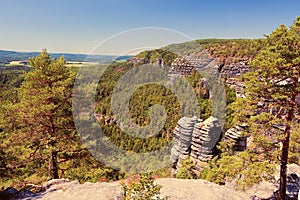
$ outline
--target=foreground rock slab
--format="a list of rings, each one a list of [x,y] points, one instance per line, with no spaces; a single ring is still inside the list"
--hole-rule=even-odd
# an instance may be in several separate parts
[[[122,190],[120,182],[99,183],[89,183],[79,184],[78,181],[70,181],[72,182],[52,180],[51,182],[44,185],[46,191],[36,194],[33,196],[20,196],[13,199],[36,200],[104,200],[122,200]],[[169,200],[191,200],[189,199],[198,200],[239,200],[250,199],[250,195],[244,192],[236,191],[231,187],[218,185],[204,180],[200,180],[165,178],[155,180],[155,182],[160,185],[163,186],[161,190],[161,197],[169,196]]]
[[[163,186],[161,190],[161,196],[164,197],[169,196],[171,200],[243,200],[250,199],[250,195],[244,192],[235,191],[234,188],[229,187],[225,186],[221,186],[207,181],[198,179],[199,180],[185,179],[159,179],[155,182]]]
[[[236,191],[234,183],[227,182],[226,185],[218,185],[205,180],[164,178],[155,179],[155,183],[162,186],[161,193],[161,197],[169,197],[169,200],[246,200],[254,199],[251,197],[268,198],[279,188],[274,183],[266,182],[265,181],[255,185],[246,191]],[[70,181],[67,179],[56,179],[49,181],[43,185],[43,192],[39,193],[32,193],[28,191],[18,191],[13,188],[8,188],[0,193],[0,200],[4,200],[8,199],[13,200],[19,199],[26,200],[122,200],[122,188],[119,181],[104,183],[91,183],[87,182],[81,185],[78,181]],[[288,165],[288,173],[300,176],[300,166],[294,164]],[[2,194],[1,193],[6,192],[5,198]],[[276,175],[280,173],[277,169]],[[296,190],[298,197],[300,194]],[[276,179],[279,177],[275,175]],[[299,181],[298,179],[300,187],[300,178]]]
[[[19,196],[14,199],[35,200],[121,200],[122,194],[122,190],[121,186],[119,182],[99,183],[91,183],[87,182],[80,185],[78,181],[73,181],[69,182],[64,180],[52,180],[49,182],[47,182],[43,187],[47,190],[41,193],[35,194],[35,196],[25,197]]]

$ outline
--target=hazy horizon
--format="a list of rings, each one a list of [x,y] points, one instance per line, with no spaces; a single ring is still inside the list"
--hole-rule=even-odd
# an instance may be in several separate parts
[[[0,49],[6,50],[30,52],[40,51],[45,48],[52,53],[65,53],[88,54],[102,42],[114,35],[133,29],[147,27],[159,27],[180,32],[194,39],[217,38],[262,38],[264,34],[270,34],[279,24],[291,25],[299,13],[300,1],[296,0],[278,1],[265,0],[243,1],[234,0],[224,1],[210,1],[206,0],[200,1],[193,0],[189,1],[170,0],[162,1],[155,0],[150,2],[146,1],[128,0],[114,0],[110,1],[106,0],[99,1],[93,0],[88,0],[84,2],[78,0],[70,1],[38,1],[30,0],[26,1],[18,0],[2,1],[1,6],[2,10],[0,14],[2,18],[0,22],[1,29],[0,36]],[[116,47],[108,47],[101,52],[102,55],[119,55],[125,53]],[[175,39],[171,37],[169,41],[157,41],[156,45],[164,46],[170,43],[180,43]],[[137,36],[132,39],[127,41],[123,41],[119,46],[128,47],[139,37]],[[157,38],[153,38],[152,44],[156,42]]]

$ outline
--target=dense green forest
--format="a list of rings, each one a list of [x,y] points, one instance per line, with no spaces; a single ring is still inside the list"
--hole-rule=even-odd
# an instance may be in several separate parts
[[[281,165],[281,193],[285,192],[286,167],[288,163],[300,163],[299,158],[299,125],[295,118],[299,113],[299,107],[295,100],[299,91],[299,67],[300,59],[299,39],[300,19],[299,17],[289,29],[282,25],[264,39],[215,39],[197,40],[197,46],[190,43],[174,44],[165,48],[142,52],[136,56],[143,59],[147,63],[153,63],[160,59],[164,59],[164,64],[169,65],[176,58],[176,54],[168,52],[167,48],[176,48],[188,55],[197,53],[204,50],[221,63],[227,64],[234,63],[244,60],[249,60],[252,71],[241,78],[247,86],[245,90],[247,97],[236,99],[235,92],[232,88],[226,87],[227,99],[227,119],[223,132],[239,123],[247,123],[249,128],[244,134],[253,136],[253,145],[245,151],[236,154],[233,150],[231,145],[222,140],[219,145],[219,154],[204,167],[203,171],[197,176],[189,176],[189,171],[193,170],[193,164],[187,159],[177,177],[202,178],[222,184],[227,180],[240,176],[239,183],[242,188],[265,179],[270,179],[276,165]],[[30,59],[28,70],[4,68],[0,69],[0,181],[1,189],[9,186],[24,187],[28,183],[39,184],[51,178],[64,178],[77,179],[82,182],[86,181],[117,180],[126,177],[126,172],[109,168],[94,158],[82,143],[76,131],[72,114],[72,91],[77,69],[66,66],[66,62],[63,57],[56,59],[50,57],[46,50],[38,56]],[[146,126],[150,124],[149,108],[156,104],[162,105],[165,109],[167,116],[166,122],[157,135],[147,138],[137,138],[129,135],[122,131],[118,125],[118,120],[112,111],[111,104],[113,91],[120,78],[136,66],[130,62],[121,62],[113,62],[107,66],[98,83],[95,101],[97,119],[105,134],[117,146],[127,151],[143,153],[159,149],[173,140],[173,131],[178,121],[181,117],[180,104],[175,94],[169,89],[163,86],[155,84],[147,84],[140,87],[134,92],[129,101],[130,116],[134,122],[140,126]],[[211,102],[208,87],[201,83],[202,75],[195,71],[185,78],[194,89],[199,105],[199,117],[205,120],[211,115]],[[268,107],[279,112],[258,112],[257,103],[266,99],[271,102]],[[169,167],[155,172],[162,177],[170,177]],[[287,80],[291,83],[284,85],[275,84]]]
[[[97,181],[102,178],[109,179],[118,179],[121,174],[112,169],[107,168],[92,157],[82,144],[79,137],[76,132],[72,118],[71,108],[72,110],[71,101],[72,87],[75,75],[74,70],[64,67],[65,63],[63,58],[53,60],[45,50],[41,55],[30,60],[30,64],[33,68],[30,72],[20,71],[2,71],[1,76],[3,77],[1,85],[1,126],[1,184],[3,188],[12,185],[19,187],[23,186],[27,183],[39,184],[47,179],[63,177],[85,181]]]
[[[77,70],[63,66],[65,61],[61,59],[53,59],[44,51],[40,56],[31,59],[30,63],[33,68],[28,72],[21,70],[1,70],[1,77],[1,171],[3,175],[1,179],[3,186],[31,183],[38,184],[50,178],[62,177],[86,181],[110,180],[122,178],[125,174],[107,168],[101,163],[95,160],[82,145],[72,122],[71,105],[71,97],[72,81]],[[119,78],[133,67],[132,63],[120,62],[115,62],[108,66],[99,82],[96,99],[96,113],[101,116],[98,120],[105,133],[113,143],[128,151],[141,152],[146,152],[158,149],[173,139],[172,132],[180,116],[179,102],[172,92],[164,87],[157,85],[146,85],[135,91],[130,101],[130,113],[135,122],[141,126],[147,125],[149,121],[148,109],[151,105],[158,104],[165,106],[168,115],[167,122],[159,134],[146,139],[140,139],[134,138],[121,131],[117,124],[105,119],[109,118],[113,119],[110,103],[113,89]],[[201,104],[202,118],[207,118],[210,114],[207,88],[197,89],[198,99]],[[187,79],[196,89],[200,74],[195,72]],[[48,171],[48,168],[58,168],[57,172]],[[206,95],[200,93],[204,90]],[[46,65],[48,68],[41,67]]]
[[[98,87],[96,112],[101,114],[100,125],[105,129],[105,133],[110,137],[112,142],[119,146],[129,151],[144,152],[152,151],[160,148],[173,139],[172,133],[180,117],[180,106],[177,97],[168,89],[160,85],[148,84],[138,88],[131,97],[129,105],[130,114],[135,123],[141,126],[145,126],[149,124],[150,120],[148,113],[150,107],[156,104],[162,105],[165,109],[167,113],[167,118],[166,123],[160,133],[153,137],[145,139],[139,139],[130,137],[129,135],[121,131],[121,130],[116,123],[110,123],[104,118],[114,119],[110,104],[113,90],[114,87],[120,77],[131,69],[134,65],[126,63],[115,63],[108,67],[100,79]],[[201,80],[201,75],[197,72],[193,72],[187,79],[191,84],[197,94],[198,100],[200,104],[201,116],[204,120],[210,116],[210,101],[207,94],[208,92],[207,88],[198,88],[197,83]]]

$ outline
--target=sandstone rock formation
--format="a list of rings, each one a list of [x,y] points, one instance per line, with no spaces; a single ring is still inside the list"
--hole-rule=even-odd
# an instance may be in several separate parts
[[[246,125],[237,125],[229,129],[225,132],[225,140],[229,141],[227,142],[233,141],[234,143],[234,147],[235,151],[242,151],[246,150],[247,146],[247,138],[249,137],[242,135],[242,131],[246,129]]]
[[[203,55],[191,56],[180,56],[178,57],[172,62],[170,70],[174,72],[176,72],[183,76],[190,75],[194,70],[198,70],[204,67],[209,65],[213,60],[213,58],[209,57],[206,52],[202,52]]]
[[[172,162],[176,163],[180,160],[184,160],[185,159],[189,156],[191,149],[192,138],[194,127],[196,122],[200,122],[201,120],[195,117],[194,118],[182,117],[178,122],[177,126],[175,127],[174,134],[174,144],[172,149],[171,150],[171,158]]]
[[[221,72],[223,77],[232,78],[236,78],[243,74],[244,74],[250,71],[249,62],[249,60],[245,59],[246,60],[239,61],[239,62],[226,65],[223,66],[220,71]]]
[[[196,117],[190,118],[184,117],[179,120],[177,125],[174,131],[174,144],[171,150],[171,158],[172,162],[176,165],[176,169],[180,168],[181,161],[189,157],[196,165],[200,169],[201,162],[206,162],[211,159],[213,154],[213,150],[221,135],[221,127],[216,117],[211,117],[204,121],[204,122],[200,119]]]
[[[237,98],[238,97],[244,97],[244,92],[243,92],[245,87],[244,83],[239,80],[239,77],[244,74],[250,71],[249,62],[247,59],[236,63],[234,63],[223,66],[220,71],[224,80],[225,80],[226,85],[230,87],[231,88],[235,89]]]

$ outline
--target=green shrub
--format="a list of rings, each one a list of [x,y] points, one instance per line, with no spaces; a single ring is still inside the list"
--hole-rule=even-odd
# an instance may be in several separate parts
[[[165,200],[169,198],[167,197],[161,198],[160,195],[160,190],[162,186],[155,184],[153,178],[152,178],[150,173],[145,174],[141,175],[140,179],[137,181],[130,182],[128,186],[124,183],[121,183],[124,192],[123,199],[124,200]]]

